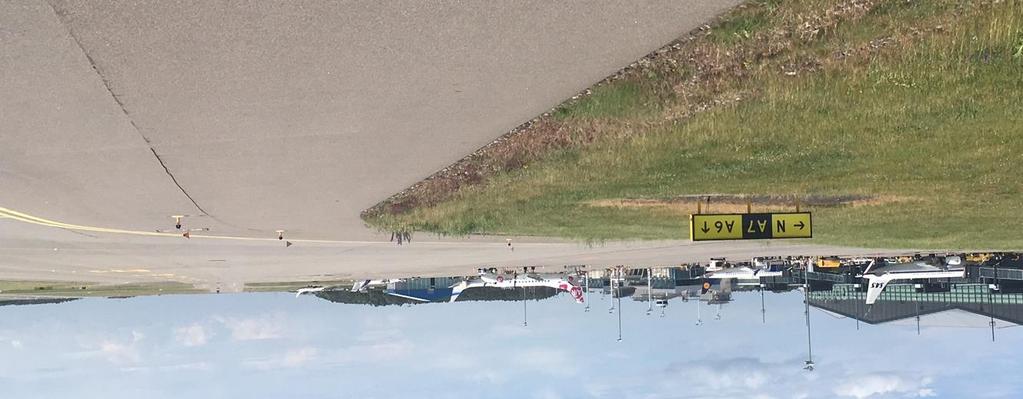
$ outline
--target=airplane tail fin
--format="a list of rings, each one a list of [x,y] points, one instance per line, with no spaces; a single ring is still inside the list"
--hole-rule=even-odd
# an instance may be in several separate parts
[[[875,303],[890,280],[884,276],[875,277],[873,276],[868,276],[868,289],[866,297],[866,304],[871,305]]]
[[[467,281],[462,281],[452,287],[452,291],[451,296],[449,302],[455,302],[461,293],[468,285]]]
[[[583,293],[581,288],[577,286],[572,286],[570,290],[570,292],[577,303],[584,303],[585,301]]]
[[[874,267],[877,263],[876,259],[872,259],[867,266],[863,271],[862,274],[866,274],[870,272]]]
[[[562,281],[557,284],[557,288],[569,292],[573,296],[574,300],[578,303],[584,303],[584,295],[582,289],[578,284],[573,277],[569,276],[567,279]]]
[[[368,285],[369,285],[370,281],[371,280],[364,280],[362,281],[356,281],[353,285],[353,286],[350,290],[350,292],[359,292]]]

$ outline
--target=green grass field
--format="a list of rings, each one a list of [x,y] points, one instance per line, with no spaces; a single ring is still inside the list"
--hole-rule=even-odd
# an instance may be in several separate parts
[[[204,293],[209,291],[196,289],[192,285],[178,282],[167,282],[116,284],[111,285],[82,282],[54,281],[0,281],[0,296],[63,297],[120,297],[171,294],[181,294]]]
[[[355,280],[348,279],[346,280],[316,280],[306,281],[284,282],[271,282],[245,283],[244,292],[291,292],[305,287],[316,286],[344,286],[351,287]]]
[[[637,74],[596,89],[593,95],[564,106],[552,116],[567,125],[620,127],[623,121],[638,133],[621,135],[610,132],[591,144],[556,152],[523,168],[498,174],[484,184],[463,188],[449,201],[397,215],[384,215],[370,222],[382,226],[399,224],[421,230],[457,235],[476,233],[557,236],[586,240],[687,238],[687,210],[668,207],[593,207],[592,201],[628,199],[668,200],[683,195],[714,193],[762,195],[866,195],[884,199],[870,205],[813,208],[816,242],[859,246],[950,249],[1023,249],[1023,5],[1018,2],[920,1],[882,0],[866,13],[791,40],[782,53],[745,66],[736,78],[721,79],[710,88],[678,89],[689,73],[687,65]],[[778,1],[755,1],[723,18],[707,36],[696,39],[708,48],[723,51],[748,49],[774,30],[783,29],[814,10],[825,10],[839,1],[810,0]],[[681,118],[675,116],[695,100],[729,99],[705,111]]]

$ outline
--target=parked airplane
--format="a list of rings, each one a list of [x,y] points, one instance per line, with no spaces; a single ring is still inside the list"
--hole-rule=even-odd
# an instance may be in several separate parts
[[[707,272],[722,270],[722,269],[730,267],[730,265],[725,258],[711,258],[710,261],[705,269]]]
[[[402,281],[402,280],[377,279],[373,280],[358,280],[354,282],[350,292],[365,292],[368,288],[373,287],[386,287],[389,283],[393,282]]]
[[[311,287],[301,288],[296,291],[296,298],[304,294],[314,293],[323,291],[329,287],[326,286],[321,286],[317,287]]]
[[[738,279],[745,280],[758,279],[761,277],[766,277],[783,276],[783,270],[774,271],[743,266],[738,267],[731,267],[709,272],[703,275],[705,279]]]
[[[485,270],[481,270],[478,278],[461,282],[453,287],[450,302],[454,302],[464,290],[479,287],[493,287],[505,289],[536,287],[548,287],[569,292],[578,303],[584,303],[582,290],[579,285],[576,277],[571,275],[554,274],[528,273],[509,275],[493,273]]]
[[[933,258],[929,260],[920,260],[904,263],[883,264],[878,266],[879,262],[873,260],[859,277],[867,279],[868,289],[866,297],[866,304],[871,305],[875,303],[884,289],[890,282],[900,280],[947,278],[962,278],[965,274],[965,267],[960,256],[950,256],[943,258]]]

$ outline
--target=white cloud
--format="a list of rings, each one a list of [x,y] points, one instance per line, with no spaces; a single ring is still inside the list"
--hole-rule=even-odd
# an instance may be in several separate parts
[[[563,397],[552,389],[549,388],[542,390],[533,394],[533,397],[537,399],[560,399]]]
[[[19,340],[11,340],[10,343],[11,346],[16,349],[20,349],[23,348],[23,343]]]
[[[481,357],[479,353],[473,353],[449,351],[441,351],[438,353],[432,353],[426,356],[436,359],[427,366],[431,368],[438,368],[450,371],[450,375],[455,375],[463,377],[468,381],[489,385],[503,384],[508,380],[507,376],[503,373],[491,367],[494,364],[500,364],[500,361],[491,361],[487,358]]]
[[[716,392],[730,392],[743,396],[750,396],[756,394],[767,394],[761,390],[771,381],[776,380],[782,370],[799,370],[799,368],[785,363],[766,363],[758,359],[744,358],[736,358],[727,360],[679,363],[669,366],[667,373],[674,375],[683,375],[696,381],[700,381],[697,391],[704,395],[711,395]],[[789,395],[797,395],[797,392],[793,392]]]
[[[302,366],[316,359],[318,355],[318,349],[310,347],[304,347],[302,348],[292,349],[279,356],[263,359],[248,360],[243,362],[243,366],[260,370],[269,370],[287,368],[294,368]]]
[[[936,392],[929,387],[934,379],[912,377],[896,372],[871,373],[867,374],[849,372],[840,366],[830,365],[831,372],[824,378],[816,372],[810,373],[803,370],[801,358],[774,362],[753,358],[722,358],[708,360],[674,363],[661,372],[650,373],[643,378],[623,374],[619,379],[586,381],[585,391],[595,397],[619,397],[642,398],[673,397],[678,395],[677,377],[683,377],[689,382],[686,386],[686,397],[697,398],[746,397],[775,398],[814,398],[851,397],[859,399],[877,397],[907,397],[918,398],[935,396]]]
[[[290,350],[284,355],[283,364],[287,367],[298,367],[312,360],[316,357],[317,352],[316,348],[306,347],[300,349]]]
[[[395,328],[382,328],[378,329],[368,329],[363,331],[356,339],[361,342],[384,342],[404,339],[404,335],[401,329]]]
[[[523,327],[519,324],[509,325],[511,324],[496,324],[490,328],[489,334],[497,339],[503,339],[525,337],[535,335],[535,330]]]
[[[154,371],[159,372],[190,371],[208,371],[213,369],[213,365],[211,363],[203,361],[193,362],[177,364],[172,364],[152,366],[140,366],[122,367],[118,370],[126,372],[150,372]]]
[[[401,341],[378,343],[366,345],[358,345],[344,348],[342,354],[336,357],[340,360],[348,362],[373,362],[377,363],[397,360],[406,357],[411,354],[414,347],[410,341],[402,340]]]
[[[112,341],[102,341],[99,346],[99,351],[103,356],[105,358],[112,363],[120,364],[129,363],[138,363],[142,358],[135,347],[134,343],[130,344],[126,344]]]
[[[138,344],[146,338],[142,332],[132,330],[132,338],[130,342],[121,342],[110,339],[103,339],[98,345],[98,351],[93,353],[98,353],[108,361],[117,364],[134,364],[140,362],[141,356],[138,350]]]
[[[525,367],[555,375],[575,375],[578,371],[578,367],[569,354],[562,350],[550,348],[536,348],[517,351],[515,351],[512,358],[513,362]]]
[[[444,352],[437,355],[436,356],[432,366],[452,370],[460,370],[473,369],[481,365],[477,356],[470,356],[468,353],[453,352]]]
[[[217,318],[217,320],[230,330],[232,339],[239,341],[272,339],[281,337],[284,330],[284,321],[279,317],[262,317],[245,319],[233,318]]]
[[[659,373],[652,373],[643,378],[625,375],[616,380],[597,380],[586,382],[585,389],[593,397],[622,397],[643,398],[672,397],[678,395],[677,377],[684,377],[689,382],[686,386],[686,396],[694,398],[748,397],[773,398],[814,398],[849,397],[858,399],[880,397],[898,397],[919,398],[936,396],[936,392],[930,386],[934,380],[929,377],[919,377],[897,371],[862,373],[846,369],[836,364],[826,364],[830,372],[825,376],[804,371],[799,358],[773,362],[755,358],[721,358],[708,360],[674,363]]]
[[[474,369],[472,372],[468,373],[466,378],[470,381],[487,384],[488,385],[498,385],[506,383],[508,381],[508,377],[500,371],[488,368],[482,369]]]
[[[209,335],[204,327],[198,324],[193,324],[188,326],[179,328],[175,330],[175,340],[186,347],[202,346],[208,341]]]
[[[894,374],[871,374],[867,375],[858,375],[851,376],[844,382],[835,387],[833,391],[836,395],[861,399],[875,396],[896,394],[906,397],[928,397],[937,395],[933,389],[927,387],[932,381],[927,378],[916,380],[910,379]]]

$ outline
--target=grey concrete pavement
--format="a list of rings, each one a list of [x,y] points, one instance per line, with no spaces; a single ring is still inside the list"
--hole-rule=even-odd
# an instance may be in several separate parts
[[[151,228],[156,220],[168,221],[168,211],[189,211],[190,203],[173,185],[106,90],[85,56],[70,38],[65,27],[46,3],[39,1],[0,1],[0,148],[0,206],[24,210],[59,220],[114,223],[137,228]]]
[[[285,228],[294,237],[344,239],[377,237],[359,220],[359,212],[445,166],[600,79],[697,26],[738,1],[694,0],[597,1],[483,1],[394,2],[366,1],[159,1],[14,0],[0,4],[2,75],[0,82],[0,205],[71,223],[142,229],[165,227],[171,214],[203,214],[191,201],[211,215],[189,222],[224,234],[261,236]]]

